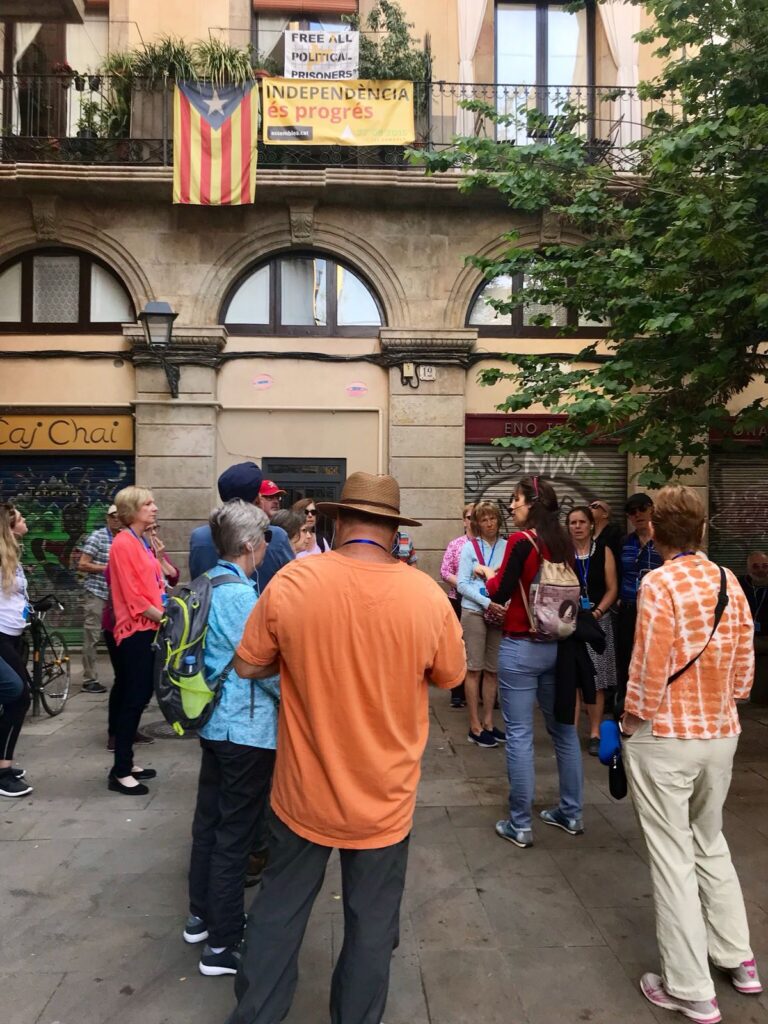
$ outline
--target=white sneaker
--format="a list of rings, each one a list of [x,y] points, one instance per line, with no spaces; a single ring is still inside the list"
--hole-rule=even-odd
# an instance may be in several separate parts
[[[658,975],[650,972],[643,975],[640,981],[640,989],[648,1001],[660,1008],[680,1012],[689,1019],[700,1024],[719,1024],[722,1020],[716,998],[705,1000],[686,1000],[670,995],[665,989],[662,978]]]
[[[745,961],[735,968],[727,968],[718,966],[718,969],[729,975],[735,989],[742,994],[757,994],[762,993],[763,989],[756,966],[756,962],[753,956],[752,960]]]

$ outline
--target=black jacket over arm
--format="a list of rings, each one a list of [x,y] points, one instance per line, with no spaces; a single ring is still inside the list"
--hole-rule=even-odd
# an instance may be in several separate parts
[[[581,691],[583,703],[594,704],[596,700],[595,675],[594,667],[588,650],[588,646],[600,654],[604,653],[606,645],[606,637],[597,621],[590,612],[583,610],[578,612],[576,630],[572,636],[558,643],[555,692],[554,717],[559,724],[574,724],[575,716],[577,691]]]

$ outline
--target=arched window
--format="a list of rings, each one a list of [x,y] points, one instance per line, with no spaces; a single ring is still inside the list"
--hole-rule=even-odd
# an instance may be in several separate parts
[[[604,332],[606,325],[591,320],[577,310],[551,304],[525,302],[508,312],[501,313],[489,303],[487,299],[508,299],[513,291],[524,290],[532,285],[533,279],[526,275],[502,275],[480,286],[471,302],[467,325],[478,327],[479,334],[487,336],[548,337],[557,336],[561,328],[569,326],[568,335],[579,337],[598,336]],[[535,319],[540,316],[550,316],[551,327],[536,326]]]
[[[50,248],[26,252],[0,267],[0,331],[22,333],[107,333],[120,331],[122,323],[136,320],[135,310],[127,290],[112,270],[94,256],[71,249]]]
[[[338,261],[320,253],[300,252],[274,257],[244,273],[232,288],[223,305],[221,320],[231,334],[266,334],[292,336],[375,336],[384,322],[381,304],[371,288],[358,273]]]

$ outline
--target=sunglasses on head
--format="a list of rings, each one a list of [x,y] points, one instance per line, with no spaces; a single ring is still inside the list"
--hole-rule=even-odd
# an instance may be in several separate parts
[[[606,511],[605,507],[604,507],[600,502],[597,501],[590,503],[589,508],[593,510],[598,509],[603,510],[601,511]]]

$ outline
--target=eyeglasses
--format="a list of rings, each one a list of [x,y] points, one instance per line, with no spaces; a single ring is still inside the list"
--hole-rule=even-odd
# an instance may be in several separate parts
[[[304,513],[308,516],[315,516],[317,511],[316,508],[307,508]]]
[[[267,544],[271,543],[272,537],[272,530],[268,528],[264,530],[264,539]]]

